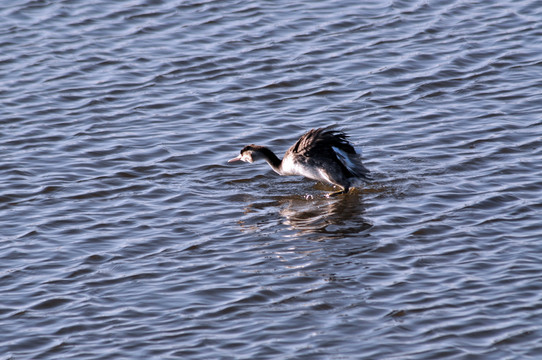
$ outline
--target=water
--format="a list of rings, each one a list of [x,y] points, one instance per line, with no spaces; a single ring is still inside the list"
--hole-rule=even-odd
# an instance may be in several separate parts
[[[4,2],[0,10],[0,294],[0,359],[175,359],[537,359],[542,351],[542,224],[542,20],[542,2],[534,0],[493,2],[487,1],[224,1],[28,1]],[[226,164],[247,143],[265,144],[281,154],[307,129],[334,124],[347,132],[362,152],[375,181],[340,198],[324,198],[332,187],[299,178],[276,176],[266,164]]]

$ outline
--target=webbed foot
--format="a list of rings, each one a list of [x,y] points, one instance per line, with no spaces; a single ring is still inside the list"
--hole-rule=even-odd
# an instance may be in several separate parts
[[[348,193],[349,189],[350,188],[346,187],[339,191],[331,193],[325,195],[327,199],[328,198],[333,197],[344,194]]]

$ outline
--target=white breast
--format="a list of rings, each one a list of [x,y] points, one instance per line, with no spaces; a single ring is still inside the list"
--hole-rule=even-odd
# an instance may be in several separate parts
[[[290,157],[285,157],[282,162],[281,167],[281,175],[292,175],[303,176],[312,179],[321,181],[322,177],[320,173],[317,169],[305,166],[302,163],[296,162]]]

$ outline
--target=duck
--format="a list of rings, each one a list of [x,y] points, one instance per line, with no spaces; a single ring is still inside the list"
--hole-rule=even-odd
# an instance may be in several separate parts
[[[265,160],[277,174],[284,176],[303,176],[307,178],[339,187],[340,190],[326,195],[327,198],[348,193],[351,188],[356,186],[361,182],[370,182],[370,172],[362,163],[361,156],[348,140],[348,136],[343,131],[333,130],[328,127],[312,129],[304,134],[287,150],[281,160],[268,147],[254,144],[247,145],[241,149],[238,156],[229,160],[228,163],[241,161],[251,163],[260,160]]]

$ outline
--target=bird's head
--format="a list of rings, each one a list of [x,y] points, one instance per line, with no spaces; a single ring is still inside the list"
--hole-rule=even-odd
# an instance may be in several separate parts
[[[259,150],[260,146],[255,145],[251,144],[246,146],[241,150],[239,155],[236,157],[229,160],[227,161],[230,162],[243,161],[245,162],[252,163],[257,160],[261,158],[261,155]]]

